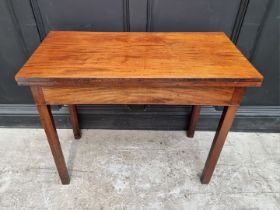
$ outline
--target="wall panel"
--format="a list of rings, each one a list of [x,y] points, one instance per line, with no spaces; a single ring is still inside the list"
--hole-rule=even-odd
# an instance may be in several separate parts
[[[248,90],[243,103],[244,107],[238,114],[239,124],[234,125],[237,130],[242,130],[241,125],[247,128],[244,130],[257,129],[256,125],[263,125],[262,130],[274,130],[280,126],[280,118],[279,37],[279,0],[140,0],[12,0],[0,0],[0,126],[39,126],[38,115],[32,105],[33,101],[29,89],[25,87],[18,87],[14,79],[15,74],[36,48],[40,42],[50,30],[118,31],[224,31],[237,45],[240,49],[264,75],[265,79],[263,87]],[[115,128],[176,129],[184,129],[185,121],[189,115],[190,109],[185,106],[119,106],[92,106],[80,107],[82,127]],[[213,129],[212,123],[220,116],[220,110],[205,109],[203,117],[203,124],[202,129]],[[65,108],[56,107],[55,118],[62,116],[65,121]],[[136,126],[131,128],[131,123]]]

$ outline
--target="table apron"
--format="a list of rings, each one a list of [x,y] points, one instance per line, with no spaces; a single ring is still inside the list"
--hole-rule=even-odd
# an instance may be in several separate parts
[[[57,104],[155,104],[178,105],[219,105],[223,106],[228,105],[238,105],[241,100],[240,94],[245,88],[229,87],[148,87],[144,86],[128,87],[117,87],[99,86],[97,87],[32,87],[40,90],[43,100],[36,101],[37,104],[43,103],[52,105]]]

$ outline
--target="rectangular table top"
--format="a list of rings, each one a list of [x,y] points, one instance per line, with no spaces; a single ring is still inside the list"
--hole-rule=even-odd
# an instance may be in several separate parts
[[[187,85],[204,86],[239,86],[243,87],[260,86],[263,79],[262,75],[258,72],[242,54],[224,33],[220,32],[109,32],[76,32],[55,31],[50,32],[32,56],[16,75],[17,82],[21,85],[56,85],[62,83],[75,85],[99,82],[119,82],[123,81],[140,82],[162,82],[171,83],[176,81]]]

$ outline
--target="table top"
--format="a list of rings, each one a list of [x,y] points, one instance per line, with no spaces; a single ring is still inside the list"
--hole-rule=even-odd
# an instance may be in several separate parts
[[[110,32],[88,32],[54,31],[49,33],[45,39],[26,63],[16,75],[16,79],[19,85],[46,85],[50,84],[54,85],[62,83],[73,84],[77,85],[98,82],[144,81],[149,82],[165,82],[170,83],[174,81],[180,82],[189,85],[194,85],[201,86],[205,85],[214,86],[240,86],[244,87],[257,86],[261,85],[263,77],[250,63],[235,46],[225,34],[221,32]]]

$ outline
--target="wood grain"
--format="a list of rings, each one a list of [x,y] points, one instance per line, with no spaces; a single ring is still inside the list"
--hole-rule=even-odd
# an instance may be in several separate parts
[[[68,184],[70,183],[70,179],[65,161],[59,140],[54,122],[51,112],[50,107],[47,105],[37,105],[38,112],[39,112],[42,125],[44,128],[49,144],[56,165],[62,184]]]
[[[197,123],[199,118],[201,107],[202,106],[196,105],[194,106],[192,106],[192,113],[190,119],[189,126],[187,130],[187,136],[190,138],[192,138],[194,135]]]
[[[51,32],[16,76],[17,84],[31,86],[32,93],[40,115],[62,183],[67,185],[70,181],[49,105],[65,104],[69,106],[70,116],[75,138],[80,137],[80,132],[75,104],[139,104],[194,105],[188,136],[192,137],[199,117],[200,105],[216,105],[225,106],[201,179],[201,183],[209,183],[227,135],[233,121],[235,114],[245,92],[246,87],[260,86],[263,80],[262,76],[239,51],[223,33],[214,32],[180,33],[144,33],[140,32],[130,33],[102,32]]]
[[[208,184],[210,181],[214,171],[217,163],[224,144],[228,133],[230,129],[234,119],[236,112],[237,111],[239,106],[232,106],[230,107],[225,107],[218,126],[212,145],[202,174],[201,177],[201,183],[206,184]]]
[[[148,83],[158,83],[163,82],[176,84],[176,82],[185,83],[188,85],[203,86],[207,85],[211,86],[219,84],[221,86],[260,86],[263,78],[262,76],[238,50],[227,37],[224,33],[216,32],[185,32],[167,33],[155,32],[151,33],[137,32],[122,33],[114,32],[50,32],[47,37],[15,77],[19,85],[44,85],[48,84],[57,85],[69,81],[73,84],[78,85],[98,83],[106,82],[107,79],[114,83],[127,81],[132,82],[139,80]]]
[[[181,105],[192,104],[215,105],[226,105],[231,104],[232,95],[235,89],[231,87],[226,87],[222,88],[218,87],[210,87],[206,88],[200,87],[190,87],[186,88],[174,87],[165,88],[141,87],[136,86],[124,88],[122,87],[110,87],[105,86],[101,87],[78,87],[74,88],[60,87],[43,87],[42,89],[46,103],[49,104],[121,104],[158,104]]]
[[[232,104],[236,104],[236,105],[240,104],[242,100],[244,95],[245,95],[246,88],[240,87],[236,87],[232,96],[231,103]]]
[[[81,137],[81,131],[79,125],[78,116],[77,109],[76,105],[68,105],[70,117],[71,124],[72,126],[73,132],[75,139],[80,139]]]
[[[31,89],[32,95],[34,100],[36,104],[46,104],[42,90],[42,88],[38,86],[32,86],[30,87]]]

